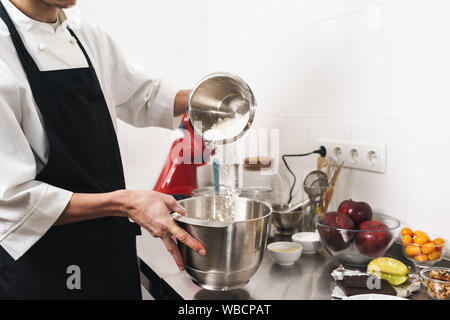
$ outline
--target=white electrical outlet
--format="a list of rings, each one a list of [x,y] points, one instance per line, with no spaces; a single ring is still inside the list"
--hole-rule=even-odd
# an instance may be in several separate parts
[[[381,173],[385,173],[386,169],[386,144],[372,144],[355,142],[330,140],[321,139],[317,141],[319,145],[323,145],[327,150],[327,157],[330,157],[338,163],[345,161],[344,167],[361,170]]]

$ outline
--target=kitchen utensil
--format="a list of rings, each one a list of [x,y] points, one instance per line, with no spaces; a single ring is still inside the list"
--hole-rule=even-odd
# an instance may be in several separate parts
[[[283,206],[284,209],[279,212],[282,213],[286,213],[298,210],[303,210],[307,208],[311,203],[310,199],[308,199],[302,202],[298,202],[297,204],[291,205],[287,205]]]
[[[203,142],[199,136],[195,134],[193,129],[190,124],[186,113],[182,118],[181,122],[176,132],[178,136],[173,142],[165,163],[153,190],[163,193],[172,195],[179,194],[192,195],[192,191],[197,188],[197,167],[205,165],[209,162],[210,156],[215,154],[215,150],[209,147]]]
[[[235,141],[241,137],[251,126],[254,119],[256,107],[256,100],[250,88],[247,83],[237,76],[230,73],[219,72],[211,74],[202,79],[195,87],[190,94],[187,105],[187,114],[191,125],[196,133],[202,137],[206,141],[212,142],[216,144],[227,144]],[[228,122],[227,130],[218,130],[208,139],[205,135],[206,132],[224,121]]]
[[[211,217],[217,216],[221,206],[227,199],[222,196],[206,196],[182,200],[178,203],[185,208],[186,212],[184,216],[175,213],[171,215],[181,227],[204,244],[208,252],[206,256],[202,256],[181,242],[177,242],[182,256],[186,271],[194,282],[205,289],[222,291],[243,287],[257,270],[262,261],[267,240],[271,214],[271,207],[262,202],[243,198],[236,198],[235,218],[233,222],[210,221]]]
[[[214,159],[213,162],[213,169],[214,183],[214,187],[215,195],[219,195],[220,193],[220,178],[219,163],[217,159]]]
[[[340,173],[344,165],[344,161],[343,160],[339,166],[338,166],[336,171],[335,172],[332,177],[331,182],[330,184],[334,186],[335,186],[336,183],[338,178],[339,178]]]
[[[320,241],[320,237],[318,233],[316,232],[300,232],[292,235],[291,238],[293,242],[298,243],[303,246],[303,253],[306,254],[316,254],[317,250],[321,247]]]
[[[301,207],[295,210],[289,211],[285,211],[285,209],[288,205],[283,206],[277,205],[272,205],[272,223],[276,229],[276,233],[283,235],[290,235],[296,232],[304,214],[305,210]]]
[[[320,221],[326,221],[325,216],[333,213],[324,213],[315,217],[314,221],[321,239],[321,243],[328,252],[346,265],[355,266],[364,266],[371,260],[378,257],[384,256],[391,247],[400,232],[400,221],[393,217],[386,215],[374,213],[373,219],[381,222],[388,227],[384,230],[367,230],[347,229],[330,226]],[[370,256],[365,253],[370,252]]]
[[[320,158],[317,158],[317,170],[322,171],[323,171],[324,168],[326,174],[328,178],[331,170],[331,166],[327,158],[318,157]]]
[[[338,166],[337,162],[332,158],[331,157],[327,158],[329,162],[330,166],[330,168],[328,172],[327,170],[327,175],[329,179],[330,182],[332,178],[335,174],[337,170]]]
[[[327,176],[323,171],[315,170],[307,175],[304,181],[304,189],[310,199],[310,208],[309,212],[305,217],[303,224],[303,231],[314,231],[315,229],[313,222],[313,220],[316,214],[321,212],[322,208],[321,208],[323,201],[323,195],[329,185]]]
[[[268,252],[271,257],[277,264],[285,266],[293,265],[301,256],[302,252],[302,246],[299,244],[291,242],[279,241],[281,242],[274,242],[268,245]]]
[[[323,211],[325,212],[327,211],[333,195],[334,193],[334,188],[336,184],[337,180],[344,165],[344,160],[335,171],[331,179],[329,187],[327,189],[324,194],[324,198]]]
[[[293,182],[289,192],[289,195],[288,204],[290,204],[293,198],[293,192],[296,182],[296,176],[289,166],[287,162],[287,158],[290,157],[301,157],[308,156],[314,154],[319,154],[322,158],[326,156],[327,152],[326,148],[322,145],[320,148],[309,153],[299,154],[288,154],[282,155],[282,159],[288,171],[292,176],[293,178]]]

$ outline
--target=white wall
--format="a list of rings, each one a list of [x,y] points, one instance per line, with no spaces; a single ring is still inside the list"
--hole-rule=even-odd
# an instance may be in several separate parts
[[[97,24],[111,36],[121,49],[127,59],[133,64],[144,70],[153,78],[160,78],[168,82],[176,89],[183,89],[190,88],[205,74],[206,62],[205,58],[206,50],[205,42],[206,36],[205,0],[144,0],[113,1],[109,0],[79,0],[78,6],[74,8],[84,21]],[[124,164],[128,189],[151,189],[156,181],[168,154],[172,142],[171,131],[159,128],[137,129],[119,121],[119,138]]]
[[[445,168],[450,158],[450,22],[448,18],[450,2],[443,0],[282,0],[216,0],[207,2],[207,31],[208,72],[221,69],[237,73],[250,83],[259,103],[255,127],[280,129],[282,153],[308,151],[317,146],[317,139],[324,138],[339,140],[380,143],[387,145],[387,174],[378,174],[346,169],[338,184],[339,190],[334,201],[335,206],[342,200],[349,197],[369,202],[376,211],[395,216],[416,228],[450,237],[450,214],[448,210],[450,171]],[[305,173],[313,168],[313,159],[297,160],[295,170],[302,180]]]

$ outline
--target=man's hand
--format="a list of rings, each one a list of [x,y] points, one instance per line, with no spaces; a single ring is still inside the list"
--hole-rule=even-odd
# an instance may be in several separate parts
[[[111,193],[93,194],[84,194],[74,193],[66,208],[55,223],[55,225],[61,225],[111,216],[128,217],[150,232],[151,236],[161,238],[167,249],[172,255],[181,271],[184,269],[181,255],[175,242],[173,237],[184,243],[200,254],[205,256],[206,252],[205,247],[177,225],[170,215],[170,210],[184,215],[184,208],[180,206],[172,196],[152,191],[141,191],[119,190]]]
[[[128,207],[126,210],[130,219],[131,219],[147,230],[153,237],[161,238],[170,254],[172,255],[180,270],[184,270],[183,260],[176,244],[172,236],[184,243],[195,251],[202,255],[206,255],[206,249],[200,242],[196,240],[185,231],[177,225],[170,215],[170,211],[176,212],[180,214],[184,215],[185,211],[172,196],[153,191],[128,191]]]

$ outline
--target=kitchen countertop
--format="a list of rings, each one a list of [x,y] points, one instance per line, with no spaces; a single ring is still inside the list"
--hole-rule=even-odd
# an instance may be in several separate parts
[[[310,299],[321,300],[331,300],[331,293],[334,286],[334,282],[330,274],[340,263],[324,250],[315,255],[302,255],[295,265],[289,267],[276,265],[266,252],[258,270],[246,286],[241,289],[224,292],[216,292],[203,289],[194,284],[187,273],[179,271],[171,256],[166,250],[162,241],[153,238],[144,230],[137,241],[138,255],[141,261],[141,270],[149,280],[146,287],[156,299],[210,300],[208,299],[227,300],[239,299],[244,300],[306,300]],[[395,244],[386,255],[395,257],[410,265],[409,261],[403,259],[400,246]],[[419,292],[415,293],[411,298],[417,300],[430,299],[422,287]],[[442,260],[438,265],[450,267],[450,262]]]

